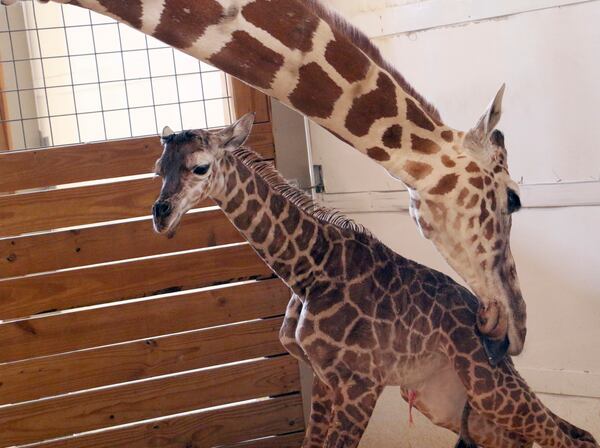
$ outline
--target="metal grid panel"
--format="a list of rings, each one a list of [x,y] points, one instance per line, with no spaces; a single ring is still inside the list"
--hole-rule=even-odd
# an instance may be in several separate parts
[[[42,4],[30,0],[11,7],[0,7],[0,131],[8,136],[4,149],[33,148],[156,134],[166,124],[175,129],[221,126],[232,122],[231,99],[224,73],[216,69],[114,20],[78,7],[53,3]]]

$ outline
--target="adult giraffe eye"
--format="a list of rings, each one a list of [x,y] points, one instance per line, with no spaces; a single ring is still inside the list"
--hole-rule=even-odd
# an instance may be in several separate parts
[[[508,198],[508,213],[511,214],[517,211],[521,208],[521,203],[519,195],[513,190],[508,188],[507,192]]]
[[[207,165],[200,165],[193,168],[193,170],[192,170],[195,175],[202,176],[207,174],[209,170],[210,166],[210,164],[205,164]]]

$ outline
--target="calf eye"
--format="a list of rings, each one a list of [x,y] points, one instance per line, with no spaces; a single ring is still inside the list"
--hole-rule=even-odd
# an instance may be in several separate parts
[[[521,208],[521,203],[519,195],[513,190],[508,188],[507,192],[508,200],[508,213],[511,214],[517,211]]]
[[[202,176],[208,173],[210,166],[210,164],[205,164],[207,165],[200,165],[193,168],[193,173],[197,175]]]

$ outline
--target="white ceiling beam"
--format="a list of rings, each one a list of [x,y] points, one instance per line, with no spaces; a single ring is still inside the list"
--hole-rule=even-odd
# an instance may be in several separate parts
[[[399,6],[382,8],[377,10],[360,13],[351,17],[351,21],[364,31],[370,38],[377,38],[441,27],[456,25],[546,9],[590,2],[599,0],[453,0],[425,0],[420,2]]]

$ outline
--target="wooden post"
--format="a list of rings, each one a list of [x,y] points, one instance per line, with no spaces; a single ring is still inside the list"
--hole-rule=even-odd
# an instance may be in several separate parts
[[[9,115],[8,110],[8,106],[4,92],[5,84],[3,71],[0,67],[0,118],[1,122],[0,131],[0,150],[8,150],[12,148],[12,144],[10,130],[8,123],[4,120],[7,120]]]
[[[255,123],[263,123],[271,121],[271,111],[269,97],[263,93],[232,77],[228,77],[232,98],[235,117],[238,118],[249,112],[255,112],[256,116]]]

